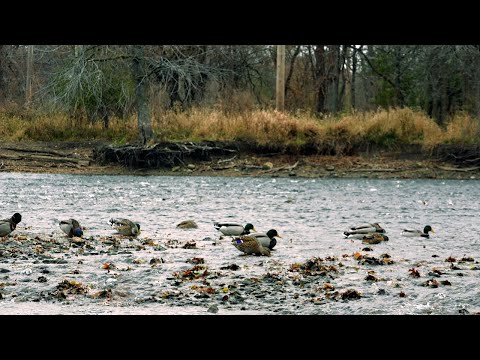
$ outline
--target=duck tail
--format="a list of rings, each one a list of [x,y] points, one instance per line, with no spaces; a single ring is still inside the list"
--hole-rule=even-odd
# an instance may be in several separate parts
[[[271,253],[269,249],[262,246],[260,247],[261,253],[261,254],[267,256],[271,256]]]

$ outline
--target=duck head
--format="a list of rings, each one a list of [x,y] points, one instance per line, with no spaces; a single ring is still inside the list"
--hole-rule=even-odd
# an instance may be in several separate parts
[[[279,235],[277,231],[278,230],[272,229],[267,232],[267,236],[270,238],[277,237],[281,238],[283,237]]]
[[[22,221],[22,217],[20,213],[16,213],[11,217],[13,218],[11,218],[14,223],[17,224]]]
[[[430,232],[435,233],[435,232],[431,226],[430,225],[426,225],[424,228],[424,231],[422,231],[426,234],[428,234],[428,232]]]
[[[83,232],[81,228],[77,228],[73,231],[73,235],[77,237],[81,237],[83,236]]]
[[[247,223],[244,228],[245,232],[249,232],[251,230],[255,232],[256,232],[256,230],[252,224],[251,223]]]

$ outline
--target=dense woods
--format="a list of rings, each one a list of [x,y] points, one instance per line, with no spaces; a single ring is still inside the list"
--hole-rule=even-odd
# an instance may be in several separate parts
[[[136,120],[136,128],[140,141],[145,143],[153,137],[162,135],[165,114],[187,112],[197,109],[217,111],[224,115],[248,111],[272,110],[275,106],[275,87],[276,45],[108,45],[0,45],[0,107],[4,114],[25,116],[27,110],[43,115],[64,114],[70,127],[93,125],[108,130],[114,124],[120,124],[133,116]],[[286,45],[285,97],[285,112],[294,115],[303,114],[320,120],[382,109],[396,109],[409,108],[423,113],[434,120],[437,125],[445,127],[455,115],[460,114],[478,119],[480,112],[480,45]],[[160,126],[152,127],[153,118]]]

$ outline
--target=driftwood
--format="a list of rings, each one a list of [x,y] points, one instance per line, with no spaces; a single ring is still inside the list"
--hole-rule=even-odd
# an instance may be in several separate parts
[[[233,161],[237,156],[238,155],[233,156],[232,158],[226,159],[222,159],[217,161],[217,164],[220,164],[221,163]]]
[[[349,169],[351,170],[346,170],[344,171],[353,172],[395,172],[404,171],[401,169]]]
[[[433,151],[433,154],[436,155],[439,160],[452,163],[456,165],[463,166],[480,166],[480,145],[463,145],[447,144],[438,145]]]
[[[72,163],[84,166],[88,166],[91,162],[88,160],[84,160],[73,158],[62,157],[58,157],[42,155],[10,155],[0,154],[0,158],[8,160],[28,160],[48,162]]]
[[[100,163],[119,163],[130,168],[150,168],[173,167],[179,165],[184,165],[190,160],[211,161],[212,156],[222,156],[236,152],[236,150],[227,148],[220,146],[213,142],[203,142],[199,143],[187,142],[179,143],[166,142],[160,143],[153,146],[138,146],[130,145],[118,147],[106,146],[94,149],[93,154],[93,158]]]
[[[455,168],[442,166],[438,166],[436,167],[442,170],[451,171],[453,171],[466,172],[478,170],[480,169],[480,166],[476,167],[466,168]]]
[[[271,173],[280,171],[285,170],[290,171],[296,168],[300,162],[301,161],[297,161],[295,164],[291,165],[287,165],[276,168],[274,168],[264,171],[264,173]]]
[[[1,150],[7,150],[17,152],[37,153],[53,155],[65,157],[70,155],[72,154],[67,154],[51,150],[32,149],[28,149],[12,147],[0,147]]]

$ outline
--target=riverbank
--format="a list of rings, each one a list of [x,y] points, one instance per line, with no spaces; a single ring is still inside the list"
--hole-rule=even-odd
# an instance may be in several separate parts
[[[93,157],[94,149],[107,144],[102,141],[87,141],[83,142],[4,142],[0,147],[0,172],[58,173],[64,174],[107,175],[173,175],[196,176],[247,176],[322,178],[346,178],[415,179],[419,178],[434,179],[480,179],[480,167],[464,167],[460,168],[426,153],[417,151],[374,151],[361,153],[355,156],[294,155],[284,154],[268,154],[258,155],[247,152],[242,152],[206,161],[194,161],[170,168],[148,169],[130,169],[119,164],[99,164]]]

